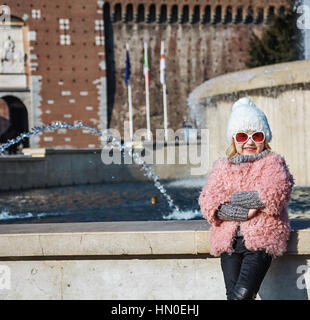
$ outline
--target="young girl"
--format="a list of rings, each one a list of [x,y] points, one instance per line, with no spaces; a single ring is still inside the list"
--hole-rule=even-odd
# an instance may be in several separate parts
[[[228,122],[226,134],[227,141],[231,144],[226,152],[228,157],[219,159],[214,162],[213,168],[199,197],[199,203],[203,216],[212,226],[210,232],[210,253],[215,256],[220,256],[228,300],[239,300],[254,299],[269,268],[273,257],[282,255],[286,248],[290,233],[290,226],[286,209],[294,183],[294,179],[289,170],[283,157],[271,151],[269,143],[273,137],[265,114],[248,98],[241,98],[233,104],[232,111]]]

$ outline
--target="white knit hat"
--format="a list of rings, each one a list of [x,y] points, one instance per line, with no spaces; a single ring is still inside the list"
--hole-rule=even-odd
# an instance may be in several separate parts
[[[272,133],[269,126],[265,113],[258,108],[249,98],[243,97],[238,100],[233,104],[231,113],[228,121],[226,134],[226,138],[229,144],[231,143],[232,136],[239,131],[253,130],[258,131],[263,131],[265,135],[266,139],[269,144],[272,138]]]

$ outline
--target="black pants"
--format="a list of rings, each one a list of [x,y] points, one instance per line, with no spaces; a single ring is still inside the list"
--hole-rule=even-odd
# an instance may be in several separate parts
[[[227,300],[239,300],[254,299],[259,290],[261,284],[270,266],[273,257],[262,250],[253,251],[249,250],[245,247],[243,237],[237,237],[235,240],[233,245],[234,251],[231,255],[225,252],[221,254],[221,265],[225,281]]]

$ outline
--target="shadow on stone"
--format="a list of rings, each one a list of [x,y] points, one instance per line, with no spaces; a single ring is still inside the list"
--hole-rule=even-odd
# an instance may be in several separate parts
[[[273,260],[270,268],[261,286],[259,293],[261,300],[308,300],[308,295],[307,288],[310,285],[305,282],[305,273],[308,272],[307,262],[310,256],[297,254],[298,250],[298,233],[294,230],[291,235],[287,252],[291,254],[288,255],[284,255]]]
[[[287,256],[280,257],[272,261],[272,264],[261,286],[259,293],[261,300],[308,300],[308,296],[306,284],[304,278],[304,273],[297,273],[299,266],[307,266],[307,262],[305,256],[291,255]]]

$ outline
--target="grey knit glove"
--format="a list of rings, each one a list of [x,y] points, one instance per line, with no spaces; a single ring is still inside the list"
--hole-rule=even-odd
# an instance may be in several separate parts
[[[259,195],[257,191],[242,191],[240,192],[236,192],[232,194],[230,199],[232,204],[240,206],[249,209],[255,208],[258,209],[265,208],[265,207],[264,203],[260,200]]]
[[[217,217],[221,220],[236,220],[240,221],[247,220],[247,218],[249,210],[240,206],[229,204],[231,203],[223,203],[219,208],[217,212]]]

